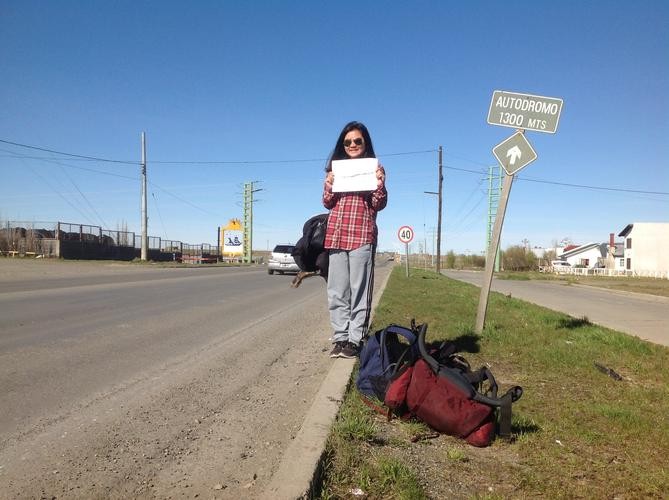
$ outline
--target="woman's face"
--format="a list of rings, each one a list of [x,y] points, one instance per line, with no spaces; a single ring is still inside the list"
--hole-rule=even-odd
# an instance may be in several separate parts
[[[359,158],[365,153],[366,147],[363,136],[360,130],[355,129],[348,132],[345,136],[343,141],[345,153],[347,154],[349,158]]]

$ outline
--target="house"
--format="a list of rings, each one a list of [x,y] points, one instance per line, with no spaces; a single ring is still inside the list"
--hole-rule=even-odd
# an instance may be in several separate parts
[[[669,222],[651,223],[643,223],[635,222],[627,225],[618,235],[624,238],[624,269],[635,274],[646,275],[651,275],[655,273],[669,273]]]
[[[610,270],[619,271],[624,271],[625,267],[624,258],[624,245],[621,241],[617,243],[614,241],[615,235],[614,233],[610,233],[607,256],[603,261],[603,267]]]
[[[608,245],[605,243],[589,243],[581,246],[571,245],[566,247],[559,260],[567,261],[573,267],[582,267],[591,269],[598,267],[603,267],[603,263],[606,258],[608,251]]]

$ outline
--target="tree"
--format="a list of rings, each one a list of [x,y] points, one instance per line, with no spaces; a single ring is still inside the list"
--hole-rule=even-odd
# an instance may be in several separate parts
[[[446,258],[446,267],[452,270],[455,266],[456,258],[456,256],[453,250],[451,250],[447,253]]]
[[[534,252],[521,245],[516,245],[509,247],[503,252],[502,261],[504,269],[515,271],[522,271],[535,269],[537,266],[537,258]]]
[[[550,264],[550,262],[557,259],[557,255],[555,250],[553,249],[552,249],[545,252],[542,260],[544,261],[546,265]]]

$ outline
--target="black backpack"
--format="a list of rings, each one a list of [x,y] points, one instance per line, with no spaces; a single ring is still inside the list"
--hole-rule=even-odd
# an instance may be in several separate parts
[[[376,398],[383,403],[386,391],[391,382],[406,368],[412,366],[420,354],[417,342],[418,338],[418,329],[413,321],[410,328],[392,324],[368,337],[363,346],[360,353],[360,365],[356,385],[359,391],[369,398]]]
[[[303,227],[303,236],[298,240],[292,253],[296,263],[301,270],[307,272],[320,272],[321,276],[327,279],[329,259],[327,251],[324,247],[325,236],[329,214],[323,213],[312,217],[306,221]]]

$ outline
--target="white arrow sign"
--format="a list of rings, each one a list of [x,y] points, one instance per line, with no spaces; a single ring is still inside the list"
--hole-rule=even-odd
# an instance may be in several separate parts
[[[512,175],[537,158],[537,154],[525,137],[523,133],[518,132],[504,141],[493,148],[493,153],[508,175]]]
[[[513,146],[512,148],[507,151],[506,157],[509,158],[510,156],[510,165],[514,165],[516,161],[516,159],[518,159],[522,158],[522,153],[519,147],[517,146]]]

